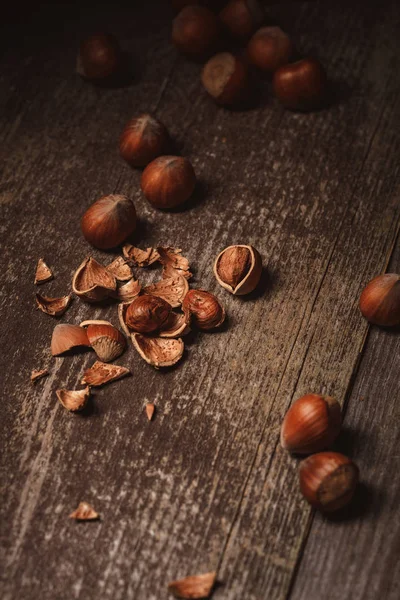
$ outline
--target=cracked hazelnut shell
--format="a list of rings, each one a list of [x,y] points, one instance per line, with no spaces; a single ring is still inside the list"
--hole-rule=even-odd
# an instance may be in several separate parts
[[[218,104],[228,106],[233,106],[238,104],[245,99],[249,91],[249,86],[248,73],[243,61],[228,52],[223,52],[215,55],[206,63],[202,71],[201,78],[204,87],[209,94]]]
[[[133,333],[131,337],[134,346],[138,352],[146,362],[156,368],[163,368],[173,366],[182,358],[184,350],[184,343],[180,338],[176,339],[172,339],[156,337],[150,337],[136,333]]]
[[[190,162],[187,158],[176,156],[163,156],[156,159],[149,164],[142,173],[141,182],[141,188],[147,200],[155,207],[161,209],[170,209],[180,206],[190,198],[196,186],[196,178],[194,170]]]
[[[182,9],[173,21],[172,32],[172,42],[177,49],[182,53],[193,59],[201,59],[210,54],[217,45],[220,31],[219,22],[213,12],[209,9],[203,6],[195,5],[191,5]]]
[[[392,273],[387,273],[376,277],[369,282],[362,292],[359,303],[359,307],[362,314],[370,323],[380,326],[396,326],[400,325],[400,275]]]
[[[214,295],[204,290],[195,289],[191,289],[185,296],[182,306],[183,311],[189,321],[201,330],[210,330],[219,327],[225,321],[225,310]]]
[[[83,299],[88,302],[98,302],[116,294],[116,280],[113,274],[106,269],[106,268],[91,257],[87,257],[80,265],[74,275],[72,282],[72,288],[74,293]]]
[[[273,77],[273,87],[275,95],[286,108],[296,111],[307,111],[318,108],[322,105],[325,95],[327,87],[327,78],[325,70],[318,60],[311,58],[306,58],[296,62],[285,65],[276,70]]]
[[[51,343],[51,352],[53,356],[58,356],[75,348],[80,347],[90,347],[90,343],[85,330],[80,326],[68,324],[57,324],[53,331]]]
[[[133,203],[130,199],[123,195],[115,194],[111,194],[102,197],[92,204],[83,215],[81,221],[81,230],[86,240],[95,247],[101,249],[110,249],[115,247],[124,242],[127,237],[133,233],[136,227],[136,211]]]
[[[72,412],[76,412],[84,409],[89,399],[90,395],[90,388],[87,386],[84,390],[71,390],[61,389],[56,391],[57,397],[62,405],[68,410]]]
[[[218,255],[215,261],[213,270],[218,283],[228,291],[235,295],[245,295],[252,292],[256,287],[260,280],[262,272],[262,260],[260,255],[254,247],[247,245],[234,245],[226,248]]]
[[[283,32],[281,28],[276,26],[267,26],[259,29],[251,38],[247,47],[247,55],[250,63],[257,67],[261,72],[272,73],[280,67],[288,63],[293,50],[292,42],[287,34]]]
[[[134,167],[143,167],[162,154],[168,145],[169,137],[167,130],[163,124],[157,119],[149,114],[146,113],[130,120],[126,125],[120,137],[119,144],[120,155],[127,163]]]
[[[160,329],[167,321],[170,315],[172,308],[170,304],[163,299],[147,294],[135,298],[128,307],[125,314],[125,320],[126,324],[130,330],[139,333],[146,334],[153,333]]]
[[[89,324],[86,330],[87,336],[92,347],[101,361],[106,362],[111,362],[122,354],[126,347],[126,340],[122,333],[110,324]]]

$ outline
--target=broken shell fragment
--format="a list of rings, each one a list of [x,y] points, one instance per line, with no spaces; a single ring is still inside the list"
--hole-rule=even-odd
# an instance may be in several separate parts
[[[86,405],[90,395],[90,389],[88,386],[82,390],[71,390],[61,389],[56,391],[56,395],[63,406],[68,410],[72,412],[76,412],[82,410]]]
[[[92,366],[85,371],[81,383],[88,386],[98,387],[122,378],[130,374],[129,369],[117,365],[107,364],[97,360]]]
[[[182,306],[184,313],[188,319],[190,318],[192,323],[202,330],[209,330],[217,328],[224,322],[226,314],[225,315],[225,310],[216,297],[212,294],[204,290],[192,289],[186,295]]]
[[[58,356],[74,348],[84,346],[89,347],[91,346],[85,329],[79,326],[67,324],[59,324],[54,328],[51,343],[51,352],[53,356]]]
[[[106,268],[90,256],[84,260],[75,273],[72,283],[72,287],[75,294],[89,302],[98,302],[108,297],[113,295],[116,289],[116,281],[115,276],[106,269]]]
[[[104,362],[109,362],[120,356],[126,348],[126,340],[121,332],[110,324],[105,325],[103,324],[92,324],[87,327],[86,333],[90,344],[95,351],[100,360]]]
[[[184,346],[183,342],[180,338],[176,339],[170,339],[155,337],[149,337],[139,334],[132,334],[131,338],[134,346],[138,352],[146,362],[156,368],[167,367],[174,365],[181,359],[184,351]]]
[[[62,297],[57,298],[53,298],[49,297],[36,293],[36,298],[37,308],[41,310],[44,313],[56,317],[60,316],[65,313],[67,309],[71,303],[72,297],[70,294]]]
[[[190,328],[188,323],[188,319],[186,315],[182,313],[177,313],[172,311],[165,325],[164,324],[159,332],[159,337],[166,338],[176,338],[185,335],[190,332]]]
[[[151,265],[159,260],[159,254],[156,248],[147,248],[145,251],[130,244],[125,244],[123,247],[123,254],[126,259],[131,261],[135,266],[143,268]]]
[[[89,520],[95,520],[99,519],[99,515],[89,503],[84,502],[80,502],[76,510],[73,511],[69,516],[70,518],[82,521]]]
[[[34,283],[38,285],[46,282],[51,280],[53,278],[53,274],[51,270],[42,258],[39,258],[36,270]]]
[[[166,247],[158,247],[157,249],[159,256],[159,261],[163,266],[163,277],[174,277],[177,273],[189,280],[192,276],[188,259],[182,255],[182,251],[180,248]]]
[[[143,291],[147,294],[153,295],[163,299],[175,308],[181,306],[184,298],[189,290],[189,285],[187,279],[177,273],[172,277],[167,277],[159,281],[152,285],[145,287]]]
[[[103,320],[93,320],[89,319],[89,320],[82,321],[79,326],[84,328],[89,326],[90,325],[103,325],[112,326],[112,325],[109,321]]]
[[[117,290],[117,294],[118,298],[121,302],[130,302],[140,294],[141,290],[141,286],[139,281],[132,278],[132,279],[123,285]]]
[[[31,373],[31,382],[34,383],[39,380],[48,376],[49,375],[49,371],[46,369],[42,369],[44,370],[33,370]]]
[[[128,328],[126,322],[126,313],[128,308],[130,304],[130,302],[125,302],[127,303],[120,303],[118,306],[118,316],[121,327],[125,334],[129,337],[131,333]]]
[[[213,270],[216,278],[219,284],[228,291],[235,295],[245,295],[253,291],[259,282],[262,274],[262,262],[261,257],[257,250],[251,246],[247,245],[234,245],[226,248],[219,254],[215,261]]]
[[[132,276],[131,268],[130,267],[122,256],[119,256],[110,263],[106,268],[118,281],[128,281]]]
[[[145,408],[147,417],[149,421],[151,421],[154,415],[155,410],[155,406],[154,403],[147,403]]]
[[[216,571],[203,574],[188,576],[182,579],[169,583],[168,586],[169,591],[177,598],[182,599],[205,599],[209,597],[216,582]]]

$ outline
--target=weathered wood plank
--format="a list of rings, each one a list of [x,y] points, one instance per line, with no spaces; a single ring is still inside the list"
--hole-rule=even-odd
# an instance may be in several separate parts
[[[88,87],[71,73],[75,48],[67,39],[52,38],[31,56],[26,50],[4,73],[10,88],[4,126],[8,147],[2,146],[3,178],[4,247],[5,283],[1,291],[4,387],[1,426],[5,433],[5,499],[2,505],[7,573],[3,597],[146,599],[165,598],[167,580],[220,565],[224,587],[216,591],[215,598],[280,598],[286,595],[306,530],[309,511],[297,494],[294,462],[277,448],[279,423],[291,399],[303,390],[318,387],[343,399],[367,328],[356,308],[356,298],[366,279],[384,266],[399,222],[398,167],[398,60],[394,4],[388,0],[360,11],[359,6],[297,9],[291,21],[296,41],[307,50],[314,46],[334,77],[349,84],[351,94],[325,111],[309,115],[289,115],[269,99],[250,112],[231,113],[217,108],[203,95],[198,79],[199,68],[177,58],[168,44],[168,12],[151,10],[132,20],[127,12],[113,18],[125,46],[143,58],[141,81],[126,90],[101,90]],[[196,285],[218,291],[228,310],[230,326],[220,333],[197,336],[189,346],[186,363],[167,373],[155,373],[131,350],[119,362],[133,369],[133,377],[95,393],[95,410],[86,418],[67,414],[57,405],[54,389],[76,385],[94,357],[86,355],[49,361],[48,345],[54,321],[33,310],[32,274],[37,257],[44,255],[58,276],[45,290],[65,292],[77,265],[91,251],[79,235],[78,216],[92,199],[115,189],[134,197],[142,222],[141,244],[164,243],[184,247],[196,270]],[[183,152],[191,158],[205,190],[186,212],[171,214],[154,213],[142,199],[138,186],[140,175],[119,162],[115,140],[127,116],[150,107],[165,121]],[[259,295],[246,300],[230,297],[218,289],[211,272],[212,259],[227,243],[250,242],[261,250],[268,273]],[[93,503],[102,516],[101,522],[79,526],[66,517],[83,498]],[[64,319],[73,323],[94,314],[92,309],[76,300]],[[29,370],[50,363],[52,375],[32,389],[29,383]],[[147,400],[158,403],[157,419],[148,424],[142,408]],[[117,323],[115,307],[93,311]]]

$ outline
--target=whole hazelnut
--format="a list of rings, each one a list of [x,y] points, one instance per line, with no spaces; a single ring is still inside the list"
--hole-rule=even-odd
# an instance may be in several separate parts
[[[145,294],[134,299],[127,309],[125,316],[125,322],[129,329],[135,332],[146,334],[153,333],[158,330],[168,321],[172,308],[170,304],[161,298],[151,295]]]
[[[400,325],[400,275],[392,273],[388,273],[376,277],[367,284],[360,297],[359,306],[362,314],[370,323],[381,326],[396,326]]]
[[[148,201],[155,207],[161,209],[169,209],[174,208],[184,203],[193,193],[196,183],[196,178],[194,170],[188,159],[176,156],[162,156],[151,162],[144,170],[141,179],[141,187],[144,194]]]
[[[121,157],[134,167],[143,167],[162,154],[167,145],[169,138],[167,130],[161,122],[149,114],[143,114],[130,120],[126,125],[120,137],[119,146]]]
[[[225,310],[215,296],[209,292],[203,290],[191,289],[186,295],[182,304],[182,308],[185,315],[190,322],[202,330],[210,330],[218,327],[225,321]]]
[[[247,47],[247,55],[250,62],[263,72],[272,73],[281,66],[287,64],[292,53],[292,44],[290,39],[286,33],[284,33],[280,27],[272,26],[260,28],[253,36]]]
[[[300,489],[303,495],[312,506],[324,512],[333,512],[343,507],[350,502],[355,490],[359,477],[359,471],[357,466],[347,457],[342,454],[334,452],[322,452],[308,457],[300,463],[299,470]]]
[[[214,264],[214,274],[219,284],[234,295],[245,295],[253,291],[259,282],[262,272],[262,262],[261,257],[257,250],[251,246],[241,245],[235,245],[228,247],[219,254]]]
[[[297,111],[308,111],[320,107],[323,101],[326,92],[327,84],[327,78],[326,73],[320,62],[311,58],[306,58],[293,63],[282,66],[274,73],[273,80],[273,87],[275,95],[286,108]]]
[[[206,57],[216,47],[219,36],[219,24],[217,18],[212,11],[203,6],[186,6],[173,20],[172,35],[172,42],[179,51],[194,59],[201,59]]]
[[[134,205],[130,199],[123,195],[116,195],[112,194],[107,196],[102,197],[91,205],[83,215],[81,221],[81,226],[82,232],[87,241],[97,248],[102,249],[108,249],[116,247],[124,241],[136,229],[136,213]]]
[[[201,77],[202,83],[206,90],[218,104],[229,106],[237,104],[246,97],[248,90],[248,75],[246,67],[242,61],[230,53],[224,52],[216,55],[207,62],[203,69]]]
[[[86,38],[80,45],[77,62],[77,72],[83,77],[94,81],[108,78],[114,75],[120,70],[122,61],[122,54],[117,40],[113,35],[105,33],[98,33]]]
[[[263,20],[264,16],[262,8],[258,0],[230,0],[219,14],[221,22],[231,36],[237,39],[245,39],[251,36],[254,31],[260,26]]]
[[[320,451],[328,447],[334,440],[340,432],[341,424],[341,409],[339,403],[333,398],[316,394],[308,394],[295,401],[286,414],[281,427],[281,443],[282,447],[293,453],[306,454]]]

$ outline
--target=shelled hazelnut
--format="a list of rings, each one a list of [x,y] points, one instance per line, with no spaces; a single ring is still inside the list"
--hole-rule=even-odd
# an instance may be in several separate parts
[[[245,245],[234,245],[228,247],[219,254],[214,263],[214,274],[219,284],[234,295],[245,295],[253,291],[259,282],[262,272],[262,262],[261,257],[257,250],[251,246]]]
[[[264,17],[263,10],[258,0],[230,0],[224,8],[219,12],[220,19],[224,27],[233,38],[241,40],[248,38],[262,23]]]
[[[342,454],[334,452],[323,452],[309,456],[300,463],[299,470],[300,489],[303,495],[312,506],[324,512],[333,512],[343,507],[349,503],[353,496],[359,477],[359,471],[357,466],[347,457]]]
[[[333,398],[316,394],[308,394],[295,401],[286,414],[281,429],[281,443],[282,447],[294,453],[303,454],[318,452],[328,447],[335,439],[339,433],[341,428],[341,409],[339,403]]]
[[[125,315],[125,322],[129,329],[135,332],[144,334],[153,333],[161,328],[168,321],[172,308],[169,303],[162,299],[152,295],[145,294],[134,299],[127,309]]]
[[[283,32],[281,28],[276,26],[267,26],[260,29],[252,36],[247,47],[247,54],[249,61],[261,71],[268,73],[272,73],[282,66],[288,63],[293,50],[292,43],[287,34]]]
[[[220,31],[218,19],[213,12],[204,6],[193,5],[185,7],[173,20],[172,35],[172,41],[175,47],[182,53],[194,59],[201,60],[211,53],[216,48],[219,38]]]
[[[167,147],[169,139],[168,132],[166,128],[160,121],[149,114],[145,113],[130,120],[126,125],[120,137],[119,146],[120,154],[123,159],[133,167],[143,167],[162,154]]]
[[[97,81],[106,79],[116,74],[120,70],[122,62],[122,54],[117,40],[113,35],[106,33],[97,33],[86,38],[80,45],[77,62],[77,71],[81,76],[90,80]]]
[[[196,176],[193,168],[189,160],[185,158],[177,156],[162,156],[151,162],[144,170],[141,179],[141,187],[144,194],[148,201],[155,207],[161,209],[169,209],[177,207],[186,202],[193,193],[196,183]]]
[[[360,297],[359,305],[361,313],[370,323],[381,326],[396,326],[400,325],[400,275],[392,273],[388,273],[376,277],[370,281],[363,291]]]
[[[249,92],[249,82],[247,69],[242,60],[227,52],[217,54],[209,60],[203,68],[201,78],[203,85],[212,98],[219,104],[228,106],[232,106],[239,103],[247,97]]]
[[[186,295],[183,301],[182,308],[189,322],[190,322],[202,330],[209,330],[217,328],[225,321],[225,310],[215,296],[209,292],[197,289],[191,289]]]
[[[318,108],[322,105],[327,87],[327,78],[326,73],[320,62],[315,59],[310,58],[306,58],[296,62],[282,66],[274,72],[273,81],[273,87],[275,95],[286,108],[297,111],[307,111]]]
[[[81,222],[81,229],[83,234],[87,241],[97,248],[102,249],[109,249],[117,246],[123,242],[127,237],[133,233],[136,227],[136,213],[134,205],[132,201],[124,195],[112,194],[102,197],[91,205],[86,211],[82,217]]]

